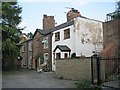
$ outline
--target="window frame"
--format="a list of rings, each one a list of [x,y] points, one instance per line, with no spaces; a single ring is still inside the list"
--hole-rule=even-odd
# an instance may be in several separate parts
[[[32,51],[32,42],[29,42],[29,51]]]
[[[60,32],[56,32],[55,35],[55,41],[60,41]]]
[[[47,49],[48,47],[48,37],[44,37],[43,41],[44,40],[45,41],[44,44],[44,49]],[[46,43],[47,43],[47,44],[46,45]]]
[[[22,49],[22,53],[26,52],[25,51],[25,46],[23,44]]]
[[[44,53],[44,61],[45,59],[48,59],[48,53]],[[45,55],[47,55],[47,58],[46,57]]]
[[[69,39],[70,37],[70,28],[66,29],[64,31],[64,39]]]
[[[47,64],[49,58],[48,54],[49,53],[44,53],[44,64]],[[47,54],[47,58],[45,58],[45,55]]]

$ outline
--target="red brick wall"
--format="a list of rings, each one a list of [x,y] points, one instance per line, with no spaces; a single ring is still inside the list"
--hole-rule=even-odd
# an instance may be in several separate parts
[[[49,34],[45,36],[41,35],[38,31],[37,33],[33,39],[33,67],[35,70],[35,59],[37,58],[35,58],[38,53],[41,52],[42,52],[43,55],[45,54],[43,53],[48,53],[48,63],[49,61],[48,65],[48,69],[49,67],[51,71],[52,67],[52,63],[51,56],[51,35]],[[46,49],[44,49],[44,44],[42,43],[43,39],[43,38],[47,37],[48,37],[48,48]],[[43,56],[43,57],[44,57],[45,56]]]
[[[67,21],[69,21],[75,18],[76,17],[81,16],[79,12],[77,13],[70,11],[67,13]]]
[[[113,43],[117,45],[116,53],[115,51],[111,51],[110,50],[111,54],[115,55],[117,53],[118,55],[118,46],[120,46],[119,43],[119,38],[118,40],[120,33],[120,29],[119,31],[120,27],[120,20],[118,19],[116,19],[111,21],[105,22],[103,23],[104,33],[103,31],[104,43],[104,48],[106,48],[109,43]]]
[[[54,16],[50,16],[44,15],[43,20],[43,30],[53,29],[51,28],[55,27],[55,23]]]

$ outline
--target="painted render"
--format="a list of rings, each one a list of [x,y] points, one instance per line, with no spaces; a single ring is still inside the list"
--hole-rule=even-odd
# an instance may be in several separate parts
[[[52,41],[52,70],[55,70],[55,64],[53,62],[55,62],[56,53],[58,52],[57,49],[55,53],[53,53],[53,51],[57,45],[64,45],[68,46],[71,50],[70,55],[68,58],[70,58],[72,54],[72,53],[76,53],[76,56],[79,57],[83,56],[87,57],[91,57],[89,56],[93,55],[93,51],[95,51],[100,52],[103,48],[103,33],[102,22],[95,20],[86,18],[81,16],[81,17],[74,18],[74,24],[71,25],[57,30],[53,31]],[[66,39],[64,39],[64,30],[69,28],[70,30],[70,38]],[[55,41],[55,34],[56,32],[60,32],[60,39],[59,41]],[[63,53],[64,53],[66,52],[62,52],[61,57],[62,58],[64,58]]]

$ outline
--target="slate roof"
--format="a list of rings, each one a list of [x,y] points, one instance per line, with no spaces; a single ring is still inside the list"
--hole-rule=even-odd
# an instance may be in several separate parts
[[[57,45],[53,51],[54,53],[58,47],[62,52],[70,52],[71,50],[68,46],[64,45]]]
[[[52,32],[66,27],[74,24],[74,20],[70,20],[72,21],[66,22],[57,26],[52,29],[47,30],[37,29],[36,30],[33,36],[34,37],[37,31],[38,32],[42,34],[42,35],[46,35],[51,33]]]

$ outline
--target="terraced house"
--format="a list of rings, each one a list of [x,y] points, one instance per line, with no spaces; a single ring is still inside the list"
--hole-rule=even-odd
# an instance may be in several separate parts
[[[52,57],[51,52],[51,46],[52,48],[51,44],[52,46],[51,41],[52,41],[51,38],[51,31],[52,31],[51,29],[55,27],[55,21],[53,16],[49,16],[45,15],[43,17],[43,30],[41,29],[36,29],[36,30],[33,36],[33,62],[32,67],[33,69],[37,69],[41,67],[42,66],[44,71],[51,71],[52,68],[52,64],[51,55]]]
[[[53,33],[52,40],[52,70],[55,70],[56,67],[55,60],[60,59],[70,58],[74,56],[75,57],[91,57],[93,55],[93,51],[97,52],[101,52],[103,49],[103,28],[102,23],[103,22],[92,19],[87,18],[80,15],[79,12],[73,9],[70,11],[70,13],[68,12],[67,17],[67,22],[62,24],[55,28],[55,30],[51,33]],[[74,19],[69,18],[70,16],[70,14],[72,12],[78,13],[76,14],[79,16],[72,18]]]
[[[94,54],[92,53],[93,51],[100,52],[103,48],[103,32],[102,23],[103,22],[92,19],[91,19],[81,16],[80,12],[78,11],[73,8],[66,14],[67,18],[67,22],[61,24],[57,26],[55,26],[55,23],[54,16],[50,16],[44,15],[43,18],[43,29],[36,29],[36,30],[31,41],[32,41],[32,62],[27,56],[26,63],[31,62],[31,68],[36,69],[41,68],[41,66],[44,71],[51,71],[51,70],[55,71],[55,60],[57,59],[66,58],[70,58],[74,56],[79,57],[83,56],[85,57],[89,57]]]

